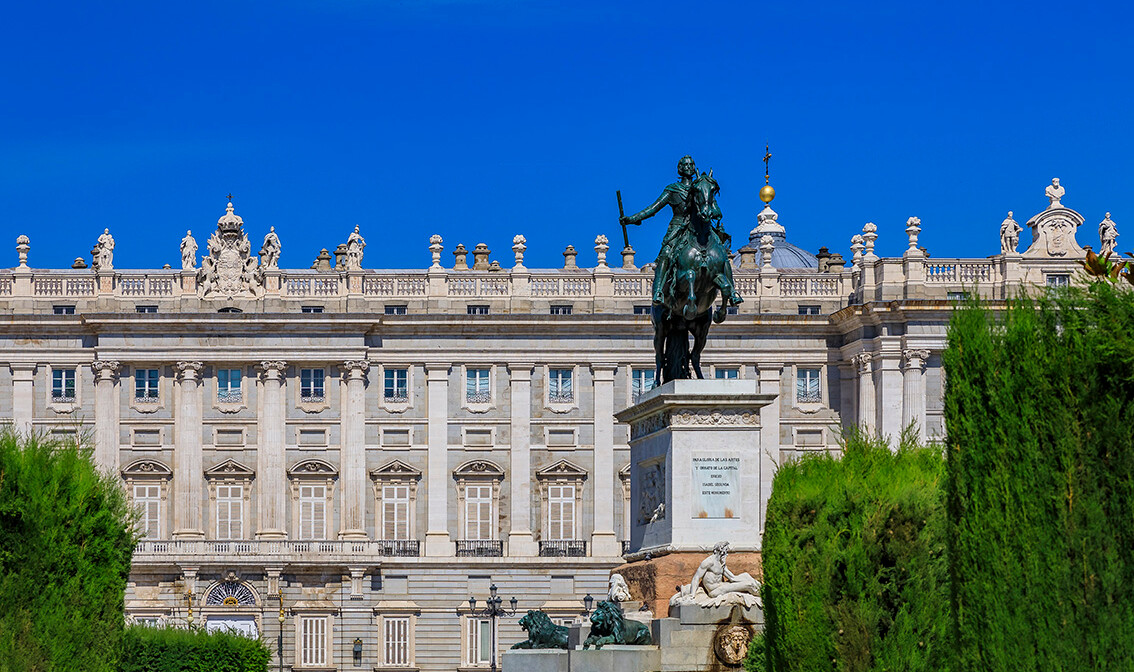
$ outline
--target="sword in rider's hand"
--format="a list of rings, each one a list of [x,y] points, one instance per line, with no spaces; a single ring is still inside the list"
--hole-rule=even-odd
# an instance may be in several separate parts
[[[624,243],[624,250],[630,247],[628,240],[626,225],[623,220],[624,214],[623,205],[620,190],[616,190],[616,194],[619,208],[619,219],[623,233]]]

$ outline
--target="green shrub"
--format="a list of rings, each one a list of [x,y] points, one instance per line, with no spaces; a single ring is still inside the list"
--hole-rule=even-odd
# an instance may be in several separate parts
[[[1036,299],[1014,300],[996,317],[973,304],[953,316],[946,353],[947,501],[953,612],[953,668],[958,671],[1134,670],[1134,334],[1134,294],[1102,281],[1085,291],[1065,290]]]
[[[762,654],[769,672],[794,672],[891,670],[906,672],[941,669],[948,628],[948,594],[944,536],[943,459],[938,450],[916,446],[905,433],[896,452],[892,452],[886,442],[851,433],[844,442],[842,459],[820,454],[783,465],[775,475],[763,541],[765,637],[750,649],[749,669],[756,669]]]
[[[208,633],[200,629],[194,630],[132,626],[126,632],[120,672],[267,672],[271,654],[267,645],[262,641],[224,632]]]
[[[124,595],[135,539],[132,513],[118,480],[101,474],[91,462],[89,451],[74,445],[34,438],[24,441],[8,430],[0,432],[0,672],[40,670],[81,670],[85,672],[110,672],[116,669],[124,625]]]

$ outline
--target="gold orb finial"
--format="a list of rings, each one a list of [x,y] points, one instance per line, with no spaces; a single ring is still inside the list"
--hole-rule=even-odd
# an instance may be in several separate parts
[[[775,197],[775,189],[768,184],[767,184],[761,188],[759,192],[759,197],[767,206]]]

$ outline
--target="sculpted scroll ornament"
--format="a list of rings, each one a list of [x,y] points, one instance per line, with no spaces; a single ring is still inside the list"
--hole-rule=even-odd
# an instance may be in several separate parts
[[[115,360],[95,360],[91,365],[93,372],[98,376],[100,380],[114,380],[117,376],[121,364]]]
[[[864,375],[870,373],[871,366],[873,359],[873,354],[869,352],[861,352],[851,357],[851,361],[856,367],[859,373]]]
[[[920,368],[923,372],[931,352],[927,349],[908,349],[903,352],[903,357],[905,361],[905,368],[910,369]]]
[[[185,381],[196,381],[203,367],[203,363],[199,361],[181,361],[176,363],[175,369],[180,380]]]
[[[243,230],[243,219],[235,215],[233,205],[229,202],[226,214],[218,220],[217,229],[207,242],[208,254],[202,258],[202,266],[199,272],[199,290],[202,296],[218,293],[227,296],[247,296],[260,297],[263,293],[263,272],[258,267],[258,258],[250,254],[250,242]]]

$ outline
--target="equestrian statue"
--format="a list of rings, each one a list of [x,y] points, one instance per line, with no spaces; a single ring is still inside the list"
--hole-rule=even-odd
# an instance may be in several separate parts
[[[654,203],[632,216],[619,215],[622,226],[639,224],[669,205],[673,214],[655,263],[651,316],[654,328],[655,380],[659,385],[674,379],[703,378],[700,357],[712,322],[723,323],[729,306],[735,306],[744,301],[734,287],[730,257],[731,238],[720,225],[722,214],[716,202],[719,186],[710,171],[699,176],[692,158],[686,154],[678,163],[679,181],[668,185]],[[720,306],[712,309],[719,291],[722,299]]]

